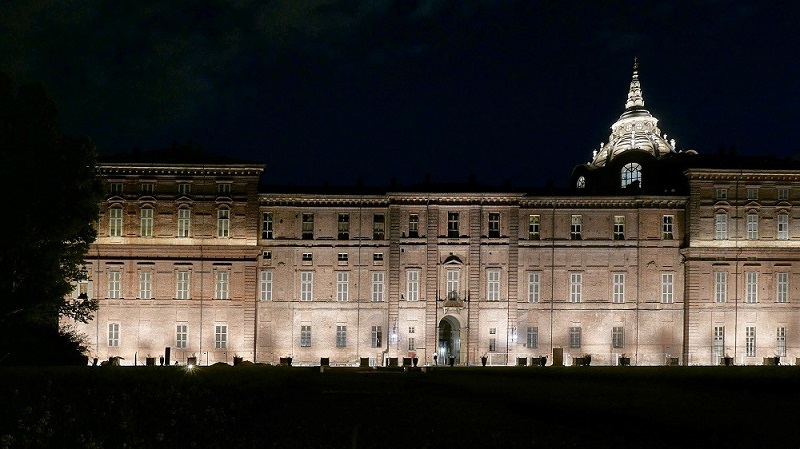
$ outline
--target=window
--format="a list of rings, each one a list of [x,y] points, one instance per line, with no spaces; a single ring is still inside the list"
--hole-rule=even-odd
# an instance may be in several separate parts
[[[725,326],[715,326],[713,329],[713,347],[714,363],[719,363],[719,360],[725,355],[724,350],[724,340]]]
[[[373,261],[376,262],[381,262],[384,260],[383,253],[374,253],[373,256]]]
[[[784,303],[788,302],[789,272],[777,272],[776,275],[776,289],[777,287],[776,296],[776,302],[780,303]]]
[[[408,237],[415,238],[419,237],[418,227],[419,223],[419,216],[416,214],[409,214],[409,222]]]
[[[273,271],[260,271],[260,291],[259,293],[261,301],[272,301],[273,279]]]
[[[140,210],[140,233],[141,237],[152,237],[153,229],[153,209],[150,207],[145,207]]]
[[[619,349],[624,347],[624,328],[620,326],[618,327],[616,326],[612,328],[612,348]]]
[[[585,188],[586,186],[586,180],[584,176],[579,176],[576,182],[576,188],[581,189]]]
[[[570,302],[575,303],[581,302],[582,290],[582,273],[570,273]]]
[[[459,237],[459,213],[455,212],[448,212],[448,230],[447,237],[451,238],[455,238]]]
[[[152,195],[154,191],[154,183],[150,182],[146,182],[148,183],[142,183],[141,186],[141,191],[142,195]]]
[[[301,325],[300,340],[300,347],[311,347],[311,325]]]
[[[754,213],[747,213],[747,240],[758,240],[758,214]]]
[[[406,296],[406,300],[411,301],[417,301],[419,298],[419,270],[408,270],[407,273],[407,281]]]
[[[373,219],[373,240],[385,240],[385,214],[374,214]]]
[[[382,346],[382,326],[372,326],[371,331],[371,347],[378,348]]]
[[[670,304],[674,302],[674,277],[673,273],[662,273],[661,278],[661,302],[665,304]]]
[[[633,185],[633,187],[641,187],[641,166],[637,163],[629,163],[624,165],[621,171],[621,187],[624,188]]]
[[[569,328],[569,347],[574,349],[581,348],[581,327],[575,326]]]
[[[311,301],[313,297],[313,272],[307,271],[301,271],[301,277],[300,300],[303,301]]]
[[[123,192],[123,184],[120,182],[113,182],[109,184],[110,189],[110,193],[113,195],[121,195]]]
[[[229,299],[229,277],[230,273],[227,271],[217,271],[216,274],[215,291],[216,299],[225,300]]]
[[[303,213],[302,215],[301,234],[302,232],[301,238],[303,239],[310,240],[314,238],[314,214],[310,213]]]
[[[263,212],[262,215],[262,239],[274,239],[273,228],[273,212]]]
[[[415,341],[415,337],[408,337],[408,351],[415,351],[416,349]]]
[[[496,337],[490,337],[489,340],[488,351],[491,352],[496,352],[497,348],[496,347]]]
[[[340,271],[336,273],[337,279],[337,301],[342,301],[340,302],[348,301],[349,289],[349,272]]]
[[[271,251],[263,251],[262,254],[262,259],[267,260],[271,260],[272,258],[272,256]]]
[[[108,347],[119,347],[120,341],[120,323],[108,323]]]
[[[528,272],[528,302],[532,303],[536,303],[540,301],[540,272]]]
[[[746,357],[754,357],[756,350],[756,330],[755,326],[746,326],[745,330],[746,338],[745,342],[746,350]]]
[[[534,349],[538,348],[538,327],[527,327],[527,338],[526,347],[530,349]]]
[[[715,280],[715,302],[720,303],[726,302],[727,298],[727,272],[714,272]]]
[[[779,213],[777,216],[777,240],[788,240],[789,236],[789,215],[785,213]]]
[[[215,327],[215,349],[227,349],[227,345],[228,335],[227,325],[217,324]]]
[[[613,233],[613,240],[625,240],[625,216],[614,216]]]
[[[181,195],[188,195],[191,191],[191,185],[188,183],[179,183],[178,186],[178,193]]]
[[[782,201],[785,201],[789,199],[789,189],[784,188],[780,188],[778,192],[778,199]]]
[[[715,240],[725,240],[728,238],[727,225],[728,218],[727,213],[723,212],[719,212],[715,214]]]
[[[178,271],[176,274],[176,299],[189,299],[189,289],[190,271]]]
[[[180,349],[184,349],[187,347],[188,333],[188,325],[184,323],[178,323],[176,326],[176,348]]]
[[[489,238],[500,238],[500,213],[488,213],[488,234]]]
[[[346,325],[336,325],[336,348],[343,348],[347,346],[347,329]]]
[[[447,300],[457,300],[459,297],[459,282],[460,272],[457,270],[447,270],[446,278],[446,282]]]
[[[625,274],[621,273],[614,273],[613,276],[613,303],[624,303],[625,289]]]
[[[349,235],[350,225],[349,214],[343,213],[338,214],[337,231],[337,236],[338,240],[349,240]]]
[[[758,297],[758,272],[746,272],[746,297],[745,299],[746,303],[757,303]]]
[[[217,238],[226,238],[230,237],[230,210],[226,209],[219,209],[217,215]]]
[[[759,188],[749,187],[746,192],[747,192],[747,200],[756,200],[759,198],[758,193],[758,189]]]
[[[384,272],[372,272],[372,301],[380,302],[384,300]]]
[[[529,236],[529,240],[540,240],[540,215],[529,215],[528,232]]]
[[[349,254],[347,253],[338,253],[337,257],[337,261],[340,262],[346,263],[349,259]]]
[[[776,344],[776,348],[775,352],[777,356],[784,357],[786,356],[786,327],[778,327],[777,329]]]
[[[219,183],[221,184],[217,184],[217,194],[220,195],[229,195],[231,191],[231,184],[227,183]]]
[[[139,299],[152,299],[152,273],[149,271],[139,271]]]
[[[191,211],[187,208],[182,208],[178,210],[178,237],[184,238],[189,237],[190,231],[190,217]]]
[[[571,218],[571,235],[570,233],[571,240],[582,240],[582,215],[572,215]]]
[[[487,271],[487,301],[499,301],[500,297],[500,270],[492,269]]]
[[[719,200],[723,200],[727,199],[727,188],[716,188],[716,199]]]
[[[301,258],[303,262],[312,262],[313,260],[313,253],[302,253],[302,254]]]
[[[120,299],[121,277],[121,271],[113,270],[108,272],[108,299]]]
[[[121,207],[114,206],[109,209],[109,235],[112,237],[118,237],[122,236],[122,220],[123,212]]]
[[[672,240],[674,237],[673,231],[674,219],[674,215],[664,215],[662,218],[662,240]]]

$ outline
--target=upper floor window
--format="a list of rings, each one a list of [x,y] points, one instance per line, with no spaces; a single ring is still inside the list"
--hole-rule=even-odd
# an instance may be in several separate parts
[[[307,271],[301,272],[300,301],[312,301],[313,295],[313,272]]]
[[[108,347],[119,347],[120,341],[120,323],[108,323]]]
[[[117,299],[121,298],[121,272],[117,270],[113,270],[108,272],[108,299]]]
[[[726,240],[728,237],[728,217],[727,213],[723,212],[719,212],[715,214],[715,240]]]
[[[261,301],[268,301],[272,300],[273,282],[273,275],[272,271],[260,271],[260,284],[259,293]]]
[[[217,194],[220,195],[229,195],[231,192],[231,184],[227,183],[219,183],[221,184],[217,184]]]
[[[230,210],[226,209],[218,209],[217,226],[217,238],[226,238],[230,237]]]
[[[337,280],[337,288],[336,293],[337,297],[337,301],[343,302],[344,301],[348,301],[349,289],[349,272],[344,271],[336,272]]]
[[[301,233],[302,239],[307,239],[309,240],[314,238],[314,213],[303,213],[302,216]]]
[[[419,224],[419,218],[418,214],[409,214],[409,222],[408,237],[415,238],[419,237],[419,232],[418,228]]]
[[[674,277],[673,273],[662,273],[661,278],[661,302],[667,304],[674,303]]]
[[[746,272],[746,292],[745,303],[758,303],[758,272]]]
[[[345,213],[338,214],[337,229],[337,238],[340,240],[349,240],[350,222],[349,218],[349,214]]]
[[[789,198],[789,189],[787,188],[782,188],[778,190],[778,199],[784,201],[788,200]]]
[[[186,208],[178,209],[178,237],[189,237],[190,231],[190,227],[191,213],[190,209]]]
[[[717,200],[723,200],[727,199],[727,188],[721,187],[717,187],[715,190],[715,196]]]
[[[141,193],[144,195],[152,195],[154,191],[154,183],[150,182],[145,182],[141,184]]]
[[[571,240],[582,240],[582,215],[571,215],[571,225],[570,236]]]
[[[714,294],[715,302],[719,303],[723,303],[727,301],[727,272],[718,271],[714,273]]]
[[[225,300],[229,299],[229,281],[230,273],[227,271],[216,271],[215,295],[216,299]]]
[[[776,302],[780,303],[784,303],[788,302],[789,272],[777,272],[776,275]]]
[[[190,271],[176,271],[176,299],[189,299],[190,285]]]
[[[488,213],[488,234],[489,238],[500,238],[500,213]]]
[[[385,240],[385,214],[374,214],[373,219],[373,240]]]
[[[540,240],[540,215],[529,215],[528,232],[528,236],[529,240]]]
[[[748,187],[746,192],[747,196],[747,200],[757,200],[759,197],[758,192],[758,188],[754,187]]]
[[[636,187],[641,187],[641,165],[637,163],[629,163],[624,165],[621,171],[621,187],[625,188],[633,184]]]
[[[789,236],[789,215],[785,213],[779,213],[777,216],[777,240],[788,240]]]
[[[499,301],[500,297],[500,270],[495,269],[487,270],[487,301]]]
[[[406,298],[406,300],[411,301],[417,301],[419,298],[419,270],[409,270],[407,273]]]
[[[758,240],[758,223],[759,218],[757,213],[748,213],[746,217],[747,221],[746,225],[747,227],[747,240]]]
[[[115,195],[121,195],[123,192],[123,183],[119,182],[111,182],[109,185],[109,190],[110,194]]]
[[[384,300],[384,272],[372,272],[372,301],[380,302]]]
[[[625,240],[625,216],[614,216],[613,235],[613,240]]]
[[[458,299],[459,291],[459,284],[460,272],[457,270],[447,270],[446,275],[446,285],[447,299],[451,299],[453,300]]]
[[[122,235],[123,211],[121,207],[116,206],[109,209],[109,235],[112,237],[119,237]]]
[[[455,212],[448,212],[448,230],[447,237],[451,238],[455,238],[459,237],[459,213]]]
[[[613,303],[624,303],[625,293],[625,277],[624,273],[614,273],[613,276],[613,295],[612,299]]]
[[[273,212],[263,212],[262,215],[262,239],[274,239],[273,220]]]
[[[528,302],[535,303],[540,302],[540,292],[541,288],[540,283],[540,272],[528,272]]]
[[[578,303],[582,301],[582,273],[570,273],[570,302]]]
[[[662,218],[662,239],[666,240],[670,240],[674,238],[673,230],[674,220],[674,215],[664,215]]]
[[[145,207],[140,210],[140,233],[141,237],[152,237],[153,233],[153,207]]]
[[[178,186],[178,193],[181,195],[188,195],[191,191],[191,184],[189,183],[179,183]]]

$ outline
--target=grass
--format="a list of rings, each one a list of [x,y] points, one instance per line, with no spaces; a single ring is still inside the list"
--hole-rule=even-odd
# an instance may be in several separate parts
[[[645,447],[797,447],[794,424],[800,411],[800,369],[792,367],[698,367],[440,368],[422,371],[330,369],[321,374],[318,369],[263,366],[225,366],[200,367],[190,372],[181,367],[63,368],[2,368],[0,376],[0,447],[227,447],[369,448],[458,446],[463,447]]]

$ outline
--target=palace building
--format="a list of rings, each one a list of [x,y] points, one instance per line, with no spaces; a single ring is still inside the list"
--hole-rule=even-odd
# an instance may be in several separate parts
[[[779,357],[783,364],[800,357],[800,221],[793,203],[800,200],[800,167],[794,162],[680,151],[645,108],[636,66],[624,110],[591,162],[574,168],[569,189],[516,192],[475,185],[427,185],[378,191],[364,188],[281,191],[261,185],[263,165],[239,162],[195,152],[159,152],[117,155],[100,163],[98,169],[108,189],[97,225],[98,237],[85,261],[90,280],[77,286],[75,293],[99,299],[100,307],[91,323],[75,325],[87,337],[92,358],[121,356],[128,365],[169,352],[174,362],[231,363],[235,358],[270,364],[291,356],[294,364],[387,365],[418,358],[421,364],[440,363],[469,364],[533,364],[546,355],[549,364],[569,364],[590,355],[592,365],[666,365],[761,364]]]

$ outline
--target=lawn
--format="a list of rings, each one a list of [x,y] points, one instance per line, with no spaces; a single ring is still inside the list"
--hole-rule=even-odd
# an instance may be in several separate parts
[[[800,415],[800,367],[508,367],[436,368],[423,371],[338,369],[299,368],[227,365],[187,369],[179,367],[0,368],[0,447],[179,447],[418,448],[449,446],[464,447],[797,447],[794,425]]]

